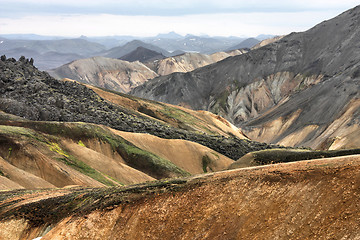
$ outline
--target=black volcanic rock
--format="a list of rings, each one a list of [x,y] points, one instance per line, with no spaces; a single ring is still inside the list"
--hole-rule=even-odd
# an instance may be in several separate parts
[[[120,58],[119,59],[131,62],[138,61],[145,63],[143,62],[153,61],[161,59],[164,59],[165,57],[164,55],[158,52],[142,47],[139,47],[135,50],[125,55]]]
[[[2,56],[0,63],[0,110],[15,115],[31,120],[42,121],[85,122],[100,124],[108,126],[123,131],[149,133],[156,136],[169,139],[184,139],[196,142],[208,147],[233,159],[237,159],[248,152],[263,149],[274,147],[266,144],[245,140],[241,140],[235,137],[230,138],[194,133],[164,125],[157,121],[143,116],[131,110],[110,103],[101,98],[92,90],[82,85],[72,81],[59,81],[51,77],[48,73],[39,71],[31,64],[29,60],[22,57],[20,62],[12,58],[7,59]]]

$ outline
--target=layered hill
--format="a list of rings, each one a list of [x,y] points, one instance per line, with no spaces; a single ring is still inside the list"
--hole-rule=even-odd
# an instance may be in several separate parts
[[[125,93],[130,91],[133,88],[142,84],[148,80],[158,76],[157,74],[140,62],[129,62],[116,59],[101,57],[94,57],[90,58],[77,60],[64,65],[48,72],[54,77],[60,79],[65,78],[69,78],[80,82],[97,86]]]
[[[360,160],[359,155],[307,161],[228,171],[186,178],[141,184],[120,188],[76,188],[41,191],[7,191],[2,193],[0,207],[0,235],[6,239],[32,239],[38,237],[45,239],[197,239],[341,239],[357,239],[359,235],[359,210],[358,205]]]
[[[229,58],[217,63],[186,73],[177,73],[156,78],[134,89],[132,94],[154,100],[175,104],[185,105],[195,109],[209,110],[219,114],[232,122],[237,126],[244,128],[251,138],[273,143],[278,143],[294,146],[310,146],[316,148],[341,148],[358,146],[358,142],[355,136],[359,135],[359,92],[360,44],[358,40],[360,36],[360,7],[358,6],[342,14],[335,18],[321,23],[306,32],[293,33],[275,42],[242,55]]]

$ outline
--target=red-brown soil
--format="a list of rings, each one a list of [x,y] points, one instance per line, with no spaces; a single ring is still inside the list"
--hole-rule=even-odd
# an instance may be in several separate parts
[[[360,190],[360,159],[359,155],[272,165],[227,171],[195,176],[188,179],[181,187],[174,190],[168,190],[162,187],[146,195],[137,195],[133,192],[133,199],[102,210],[95,210],[88,214],[81,216],[70,216],[57,223],[53,223],[52,228],[42,239],[199,239],[358,239],[360,235],[360,208],[359,204]],[[30,222],[19,220],[2,221],[0,225],[0,233],[4,236],[9,236],[13,233],[23,239],[27,236],[36,237],[35,232],[39,233],[39,226],[32,230]],[[0,212],[1,217],[8,211],[11,211],[26,203],[26,199],[7,207]],[[53,193],[61,194],[72,189],[64,189]],[[51,194],[47,192],[45,198],[50,198]],[[40,197],[30,201],[40,201]],[[12,201],[10,197],[6,202]]]

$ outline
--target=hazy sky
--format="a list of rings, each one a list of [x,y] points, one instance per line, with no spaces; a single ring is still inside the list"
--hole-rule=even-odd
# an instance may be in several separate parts
[[[0,34],[21,33],[31,33],[43,35],[69,36],[76,37],[81,35],[94,36],[128,35],[141,36],[153,36],[159,33],[174,31],[180,34],[207,34],[211,36],[256,36],[260,34],[285,34],[295,31],[304,31],[322,21],[334,17],[344,11],[357,5],[360,0],[233,0],[146,0],[16,0],[0,0]]]

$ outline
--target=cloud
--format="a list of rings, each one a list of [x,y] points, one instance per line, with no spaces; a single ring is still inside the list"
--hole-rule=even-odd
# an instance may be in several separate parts
[[[136,0],[75,0],[2,0],[0,11],[0,16],[12,17],[27,16],[37,14],[37,15],[60,14],[102,14],[125,15],[169,16],[222,13],[236,13],[259,12],[293,12],[316,11],[327,11],[332,10],[343,11],[358,4],[358,0],[301,0],[294,0],[290,1],[286,0],[228,0]]]
[[[78,36],[82,35],[93,36],[125,35],[144,36],[153,36],[159,33],[163,33],[173,31],[183,34],[202,34],[228,36],[255,36],[259,34],[285,34],[295,31],[303,31],[324,20],[337,15],[333,12],[302,12],[288,13],[284,12],[270,13],[263,13],[232,13],[200,14],[181,16],[133,16],[106,14],[91,14],[85,15],[81,14],[38,16],[27,16],[15,19],[7,18],[0,18],[1,29],[1,33],[34,33],[43,35]]]
[[[303,31],[324,20],[333,17],[359,3],[353,0],[294,0],[290,1],[278,0],[158,0],[43,0],[1,0],[0,15],[1,34],[14,33],[34,33],[44,35],[78,36],[83,35],[93,36],[114,35],[124,35],[147,36],[173,31],[184,34],[233,35],[240,35],[255,36],[259,34],[284,34],[294,31]]]

